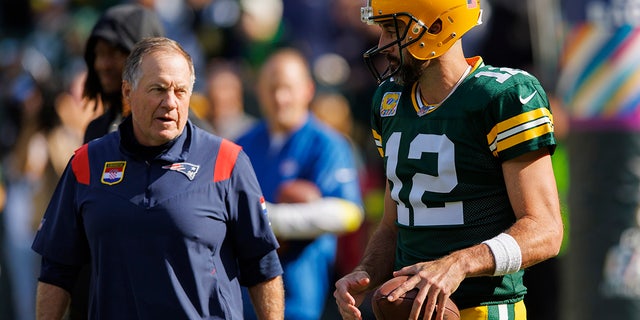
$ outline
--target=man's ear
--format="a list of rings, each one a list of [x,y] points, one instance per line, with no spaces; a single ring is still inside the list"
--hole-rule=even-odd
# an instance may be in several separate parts
[[[129,82],[123,80],[122,83],[122,98],[128,101],[130,97],[130,94],[132,90],[131,86]]]

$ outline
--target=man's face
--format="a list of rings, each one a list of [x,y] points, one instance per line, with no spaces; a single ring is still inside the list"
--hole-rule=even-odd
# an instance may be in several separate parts
[[[230,71],[217,71],[216,73],[209,76],[207,84],[207,91],[210,107],[208,114],[211,121],[223,119],[243,112],[243,85],[239,77]]]
[[[267,63],[270,63],[261,73],[258,85],[258,91],[261,104],[261,108],[269,123],[271,130],[283,132],[289,132],[297,128],[304,123],[307,118],[309,111],[309,106],[314,94],[314,84],[307,72],[303,63],[296,59],[291,59],[291,56],[286,55],[282,55]]]
[[[170,52],[154,52],[145,56],[140,67],[141,73],[137,86],[133,88],[131,83],[124,81],[123,86],[123,95],[131,107],[134,134],[139,143],[146,146],[157,146],[169,142],[181,134],[187,121],[188,116],[189,104],[193,86],[190,75],[190,67],[186,59],[178,53]]]
[[[122,84],[122,73],[128,53],[117,47],[102,39],[98,39],[94,48],[95,52],[94,68],[98,77],[104,93],[107,94],[112,94],[120,92]]]
[[[425,62],[414,58],[406,49],[401,51],[398,45],[393,45],[381,51],[384,55],[388,63],[390,72],[397,70],[398,71],[393,77],[397,83],[402,84],[400,85],[410,84],[418,80],[422,72]],[[406,24],[402,21],[397,19],[397,27],[393,20],[389,20],[379,24],[382,30],[380,36],[378,47],[380,48],[398,40],[398,37],[404,34]],[[400,58],[400,54],[402,54],[402,61]]]

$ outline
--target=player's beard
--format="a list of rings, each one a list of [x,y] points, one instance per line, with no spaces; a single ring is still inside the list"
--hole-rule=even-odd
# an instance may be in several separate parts
[[[401,85],[407,85],[411,84],[415,82],[419,79],[422,74],[422,72],[424,61],[419,60],[408,54],[403,51],[403,63],[399,67],[398,71],[394,77],[395,82]]]

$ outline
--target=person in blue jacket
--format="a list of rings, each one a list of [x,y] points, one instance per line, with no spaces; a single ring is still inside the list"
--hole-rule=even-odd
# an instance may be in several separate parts
[[[92,270],[89,303],[89,319],[242,319],[242,298],[240,286],[248,286],[255,310],[262,320],[283,318],[284,295],[281,277],[282,269],[277,253],[278,243],[269,225],[264,198],[248,158],[238,145],[208,133],[188,121],[188,109],[195,78],[193,63],[188,53],[175,41],[160,36],[139,41],[126,61],[122,88],[123,96],[132,111],[115,132],[94,140],[78,149],[70,161],[53,196],[32,246],[42,257],[42,269],[39,277],[36,311],[39,319],[62,319],[69,302],[69,291],[81,266],[90,262]]]
[[[312,115],[309,108],[315,92],[315,86],[306,60],[300,52],[291,48],[281,48],[270,56],[260,70],[257,82],[257,96],[264,119],[235,141],[241,145],[251,160],[266,200],[271,225],[282,246],[279,253],[284,268],[285,308],[285,319],[320,319],[332,287],[336,254],[337,235],[358,230],[363,218],[362,201],[354,156],[349,143],[341,134],[324,124]],[[278,201],[282,186],[294,180],[308,180],[318,187],[320,196],[308,202],[284,203]],[[255,316],[246,308],[245,319],[251,319]]]

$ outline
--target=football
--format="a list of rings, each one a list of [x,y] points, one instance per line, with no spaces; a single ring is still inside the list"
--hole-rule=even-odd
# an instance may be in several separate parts
[[[408,319],[410,313],[413,305],[414,299],[418,292],[417,288],[407,292],[394,302],[389,302],[386,297],[395,289],[408,279],[408,276],[399,276],[391,279],[384,283],[374,292],[371,300],[373,312],[377,320],[404,319]],[[450,298],[445,303],[445,309],[444,320],[460,320],[460,313],[456,305]],[[419,317],[421,320],[424,313],[424,305]],[[432,318],[435,319],[435,311]]]
[[[320,189],[312,182],[308,180],[298,179],[287,181],[280,185],[276,194],[276,203],[300,203],[313,201],[322,197]]]

